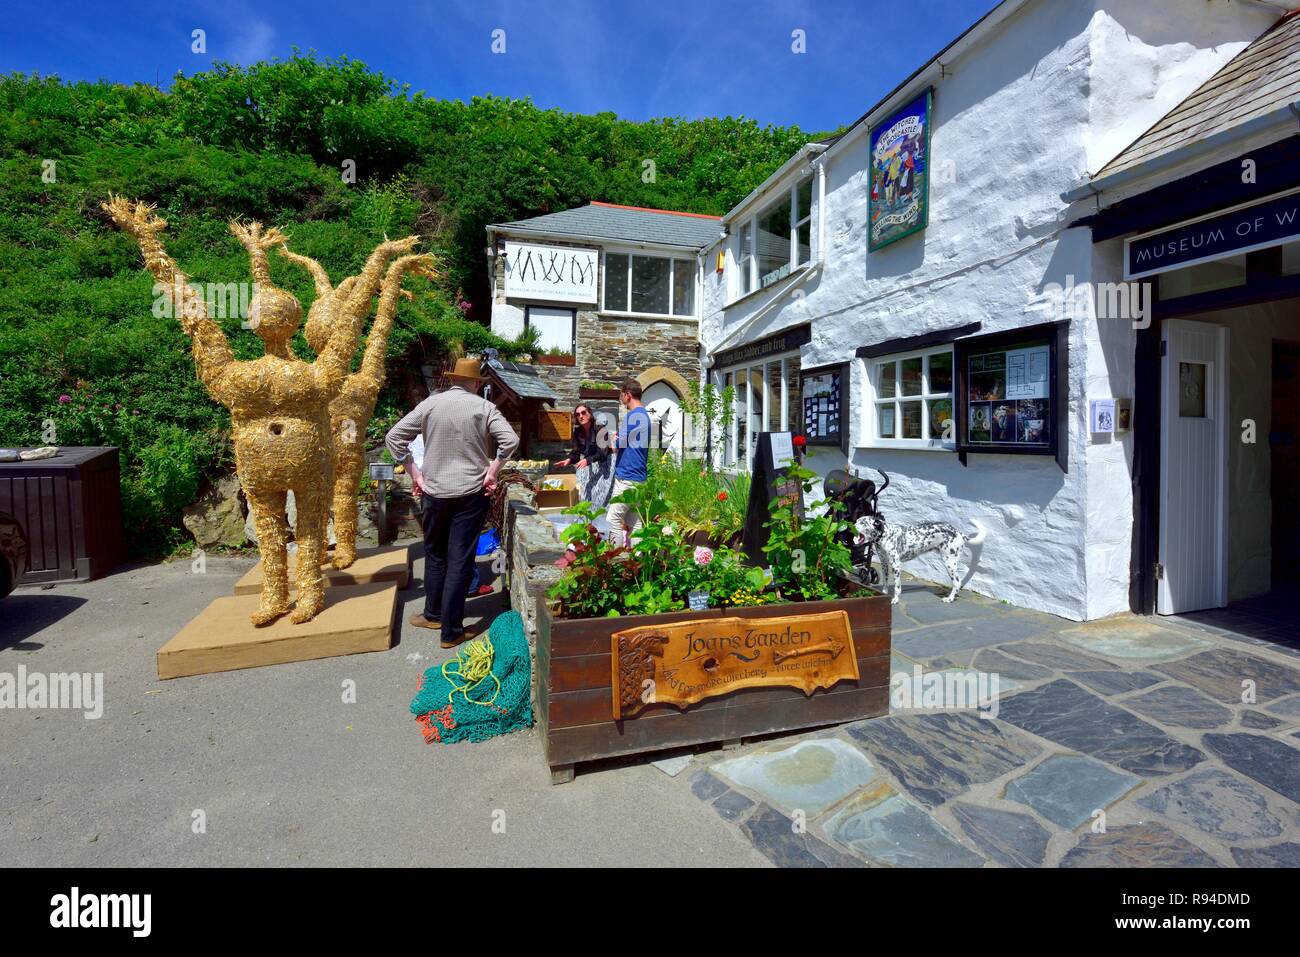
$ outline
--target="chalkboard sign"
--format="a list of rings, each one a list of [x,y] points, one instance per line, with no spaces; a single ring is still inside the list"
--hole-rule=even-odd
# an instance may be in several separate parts
[[[768,564],[763,549],[769,538],[769,531],[765,526],[770,517],[770,503],[778,498],[794,496],[798,515],[803,513],[802,483],[795,481],[784,481],[783,474],[786,467],[774,464],[785,459],[792,445],[790,433],[761,432],[758,437],[751,474],[751,488],[744,528],[742,550],[748,564],[758,566]],[[774,457],[774,444],[777,453]]]

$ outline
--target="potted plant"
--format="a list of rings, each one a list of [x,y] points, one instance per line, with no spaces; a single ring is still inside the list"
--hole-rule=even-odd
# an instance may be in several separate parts
[[[583,502],[567,511],[579,517],[563,534],[574,555],[538,613],[537,664],[537,714],[554,780],[568,780],[575,762],[877,716],[887,713],[891,610],[887,599],[849,580],[850,554],[834,537],[846,525],[833,502],[816,515],[802,516],[790,501],[772,503],[765,568],[750,566],[735,548],[697,546],[673,520],[672,486],[659,471],[617,499],[635,508],[643,522],[629,546],[611,543],[596,530],[592,505]],[[684,699],[673,686],[689,668],[705,675]],[[811,489],[813,474],[796,464],[785,475]],[[763,637],[796,644],[782,650],[762,644]],[[645,681],[650,680],[650,699],[632,700]],[[677,656],[684,642],[700,649]]]

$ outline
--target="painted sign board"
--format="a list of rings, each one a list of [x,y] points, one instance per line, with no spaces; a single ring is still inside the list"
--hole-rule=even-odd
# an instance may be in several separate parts
[[[506,241],[504,255],[505,297],[554,302],[593,304],[597,302],[598,255],[597,250]]]
[[[848,614],[840,610],[822,613],[766,618],[721,617],[644,626],[612,633],[612,701],[614,721],[633,717],[647,705],[665,703],[681,707],[745,688],[785,686],[799,688],[807,695],[819,688],[829,688],[842,680],[859,680],[859,671]]]
[[[1173,227],[1130,238],[1125,241],[1125,279],[1131,280],[1193,265],[1222,259],[1300,239],[1300,190],[1293,190],[1263,201],[1244,205],[1181,223]]]
[[[927,89],[909,103],[873,127],[870,132],[868,246],[871,252],[926,227],[928,220],[928,190],[929,180],[932,89]]]

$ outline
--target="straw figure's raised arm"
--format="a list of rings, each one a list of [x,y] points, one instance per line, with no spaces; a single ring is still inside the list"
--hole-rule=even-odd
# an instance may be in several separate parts
[[[192,351],[200,380],[211,393],[220,400],[220,379],[235,361],[229,342],[218,323],[208,317],[203,299],[162,246],[158,234],[167,226],[166,219],[153,215],[154,205],[110,196],[110,200],[100,205],[119,228],[135,237],[142,251],[146,269],[153,275],[172,304],[183,331],[191,338]]]
[[[375,317],[368,334],[359,373],[371,388],[377,391],[384,381],[388,341],[394,322],[398,298],[410,293],[400,288],[405,274],[423,275],[430,279],[436,278],[435,260],[431,255],[402,255],[391,264],[383,281]]]
[[[281,256],[306,269],[313,278],[317,298],[327,297],[333,293],[334,289],[328,274],[318,261],[307,256],[292,252],[288,249],[287,245],[281,244],[278,250]]]
[[[371,302],[384,274],[384,265],[395,256],[407,253],[419,242],[419,236],[410,236],[400,240],[392,241],[386,240],[376,248],[357,277],[348,297],[337,310],[327,345],[320,353],[314,365],[318,385],[328,393],[337,393],[349,373],[351,364]]]

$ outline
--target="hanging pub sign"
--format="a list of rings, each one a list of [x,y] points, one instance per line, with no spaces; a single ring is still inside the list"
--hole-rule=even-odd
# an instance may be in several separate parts
[[[911,102],[871,129],[869,166],[870,178],[868,247],[874,251],[926,227],[928,220],[928,196],[932,89],[928,89]]]
[[[504,255],[505,297],[549,301],[594,304],[597,300],[597,277],[598,255],[595,250],[506,241]]]
[[[1202,217],[1151,233],[1125,240],[1125,279],[1132,280],[1175,269],[1234,256],[1300,239],[1300,190],[1293,190],[1270,199]]]

